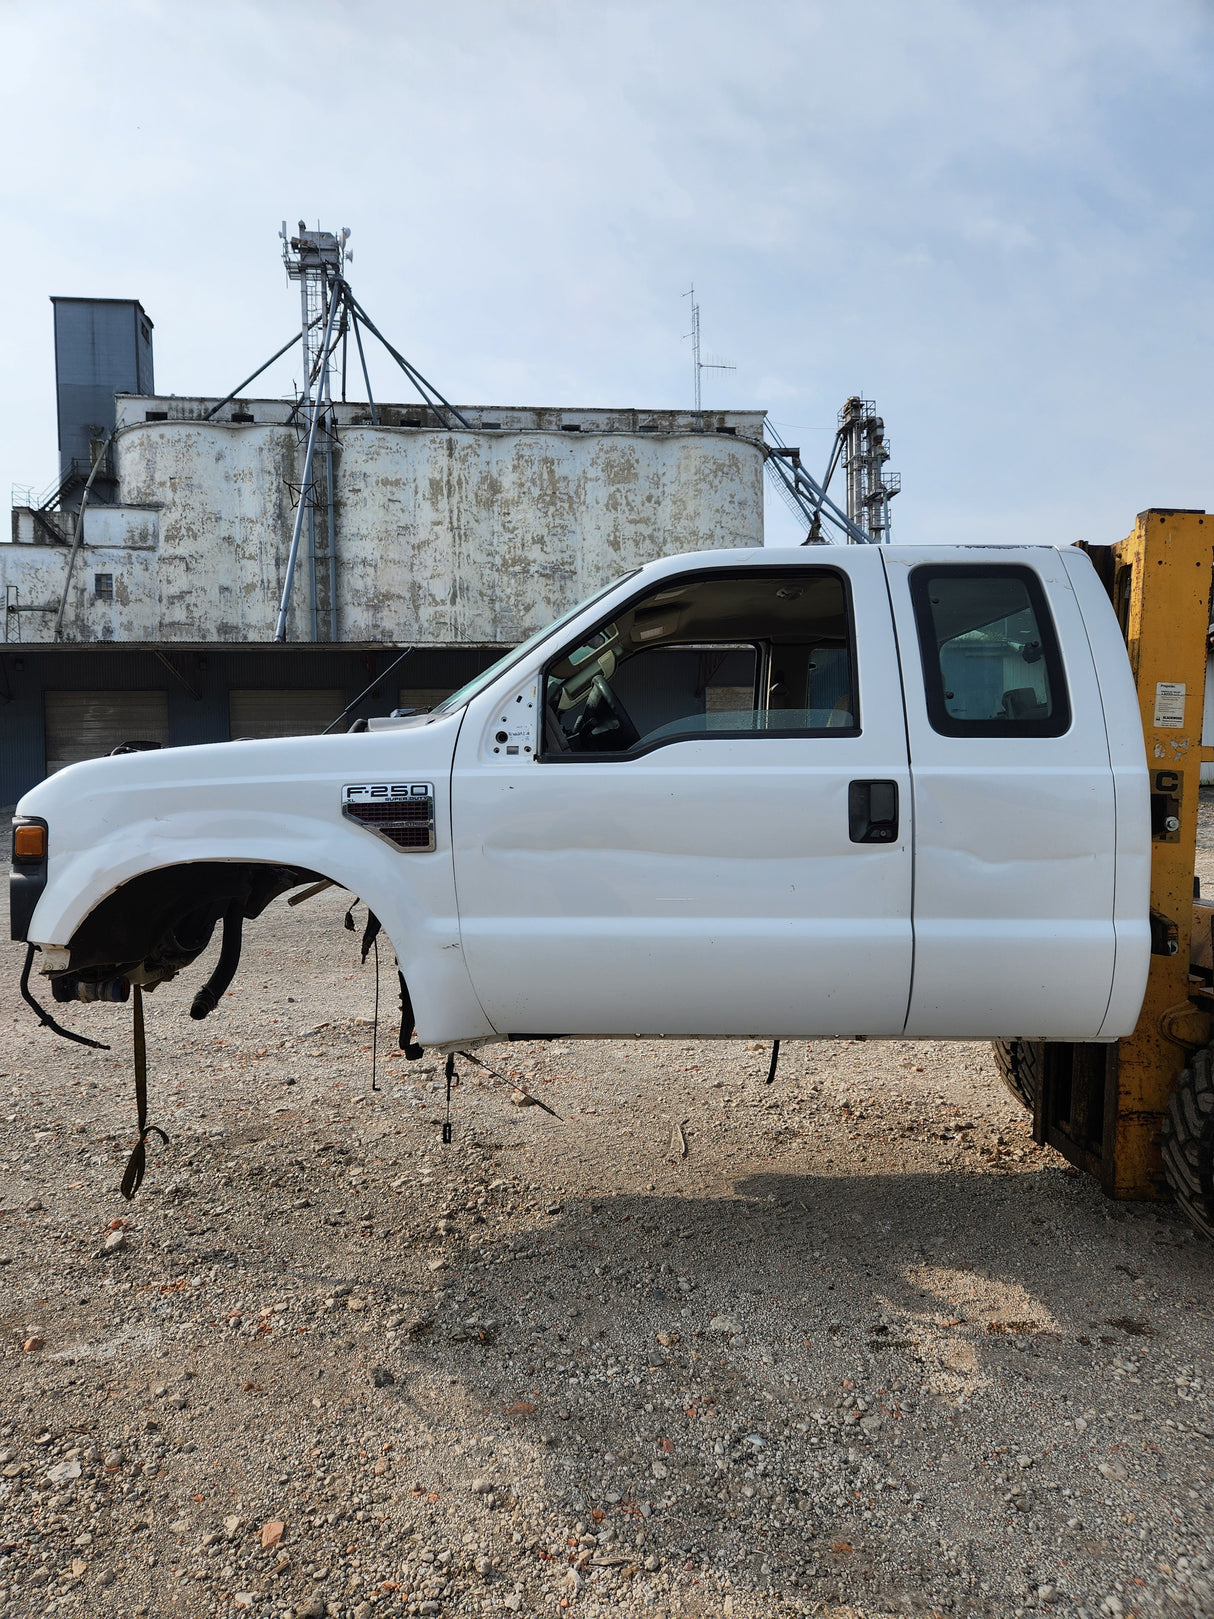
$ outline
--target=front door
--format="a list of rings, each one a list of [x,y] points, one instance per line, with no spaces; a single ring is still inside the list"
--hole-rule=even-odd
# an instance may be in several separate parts
[[[911,801],[899,669],[880,554],[857,548],[810,563],[801,552],[770,552],[645,575],[633,595],[553,644],[470,703],[457,746],[452,783],[453,842],[462,942],[473,983],[490,1022],[502,1034],[770,1036],[897,1035],[905,1023],[911,978]]]

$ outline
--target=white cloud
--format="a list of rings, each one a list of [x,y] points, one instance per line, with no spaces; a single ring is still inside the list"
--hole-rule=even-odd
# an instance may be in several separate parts
[[[227,389],[291,333],[297,305],[278,263],[277,224],[300,217],[354,228],[353,282],[376,321],[449,396],[473,401],[679,404],[690,396],[684,291],[693,278],[703,304],[705,343],[739,367],[705,379],[707,401],[773,406],[778,417],[830,426],[842,397],[861,386],[883,409],[905,484],[894,518],[902,537],[1040,535],[1119,534],[1148,500],[1214,504],[1203,456],[1208,439],[1211,17],[1204,5],[1103,0],[994,7],[977,0],[837,4],[776,1],[758,11],[710,0],[651,3],[262,3],[42,0],[0,12],[9,75],[1,118],[10,330],[0,436],[0,481],[49,481],[55,467],[50,292],[140,297],[155,321],[157,385],[181,393]],[[373,379],[381,397],[399,393],[396,374],[377,356]],[[272,375],[273,392],[290,386],[286,361]]]

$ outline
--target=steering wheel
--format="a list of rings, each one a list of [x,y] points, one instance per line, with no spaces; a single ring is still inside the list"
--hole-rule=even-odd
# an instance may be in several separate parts
[[[640,739],[639,733],[617,696],[600,673],[591,682],[585,701],[585,706],[570,739],[579,751],[623,752],[636,745]]]

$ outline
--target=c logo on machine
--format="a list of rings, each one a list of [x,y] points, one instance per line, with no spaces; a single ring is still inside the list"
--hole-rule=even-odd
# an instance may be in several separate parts
[[[434,786],[427,782],[407,783],[368,783],[345,785],[342,790],[342,813],[382,838],[399,851],[429,852],[435,849]]]

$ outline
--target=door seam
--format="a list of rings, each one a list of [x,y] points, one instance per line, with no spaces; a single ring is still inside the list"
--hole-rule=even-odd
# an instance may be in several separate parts
[[[919,811],[917,801],[917,786],[912,755],[904,663],[887,562],[882,550],[881,559],[895,652],[898,668],[911,804],[910,879],[910,903],[911,961],[906,1006],[902,1029],[903,1036],[909,1023],[913,999],[917,958],[916,915],[917,839]]]
[[[1109,1017],[1114,989],[1117,982],[1117,961],[1119,953],[1117,922],[1117,902],[1121,860],[1119,839],[1120,799],[1118,772],[1113,763],[1109,735],[1109,724],[1100,672],[1090,635],[1083,604],[1070,573],[1066,558],[1059,547],[1059,555],[1070,591],[1082,624],[1104,727],[1105,748],[1112,788],[1113,828],[1113,879],[1109,920],[1112,938],[1113,956],[1108,995],[1102,1015],[1096,1027],[1097,1040]]]
[[[459,875],[454,828],[454,777],[460,742],[467,720],[469,706],[465,706],[453,744],[447,780],[448,798],[448,833],[451,851],[453,895],[455,900],[457,929],[464,971],[474,1000],[488,1026],[500,1035],[496,1025],[485,1010],[469,965],[464,937],[463,914],[459,889]]]

